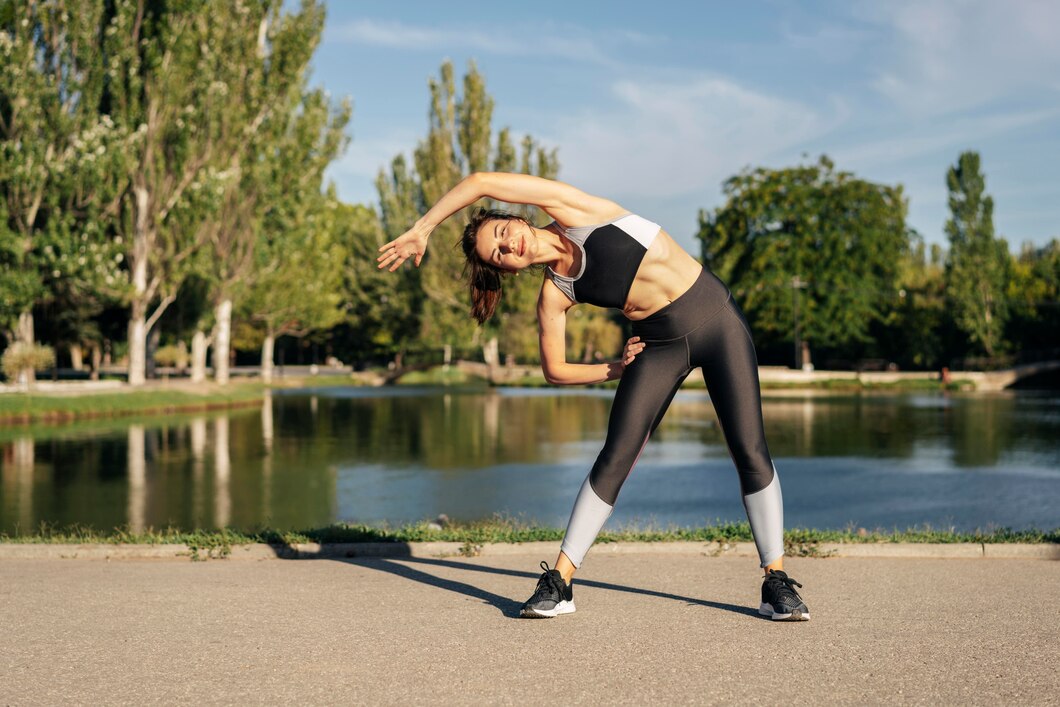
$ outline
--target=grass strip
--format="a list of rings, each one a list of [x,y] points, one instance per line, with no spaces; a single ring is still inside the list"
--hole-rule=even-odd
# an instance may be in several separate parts
[[[426,521],[393,528],[355,524],[337,524],[309,530],[283,530],[268,528],[249,530],[224,529],[187,531],[175,528],[134,532],[124,526],[103,531],[80,525],[58,527],[44,524],[32,533],[0,534],[0,543],[46,544],[185,544],[193,548],[221,549],[240,544],[263,543],[278,545],[305,543],[411,542],[514,543],[563,540],[564,529],[538,526],[504,518],[452,524],[440,528]],[[1015,530],[1004,528],[966,532],[923,526],[901,530],[851,528],[840,530],[795,528],[785,531],[785,545],[791,549],[826,543],[1027,543],[1031,544],[1060,543],[1060,528],[1049,530]],[[597,542],[752,542],[753,538],[748,523],[720,523],[700,527],[644,528],[633,527],[602,531]]]
[[[13,393],[0,396],[0,421],[27,424],[37,422],[63,422],[78,418],[122,416],[138,414],[171,413],[234,407],[261,403],[266,386],[259,383],[240,383],[227,386],[212,386],[198,390],[187,390],[156,388],[146,390],[88,393],[76,395],[57,395],[33,393]]]

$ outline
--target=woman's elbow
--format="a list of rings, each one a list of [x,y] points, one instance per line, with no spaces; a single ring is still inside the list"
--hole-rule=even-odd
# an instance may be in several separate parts
[[[564,385],[565,381],[558,373],[556,370],[549,367],[542,366],[542,369],[546,382],[551,385]]]

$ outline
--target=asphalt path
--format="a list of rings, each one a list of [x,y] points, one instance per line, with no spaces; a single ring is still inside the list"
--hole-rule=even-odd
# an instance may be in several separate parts
[[[790,559],[787,565],[812,613],[811,622],[780,623],[758,616],[760,578],[754,561],[746,558],[591,554],[575,581],[576,614],[549,620],[517,619],[519,605],[534,590],[538,556],[230,561],[0,560],[0,704],[728,704],[1060,704],[1060,562],[1010,559]]]

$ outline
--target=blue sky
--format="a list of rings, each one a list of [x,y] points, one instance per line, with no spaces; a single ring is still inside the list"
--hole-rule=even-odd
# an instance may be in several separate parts
[[[453,61],[459,78],[474,59],[496,103],[493,123],[559,148],[560,179],[613,200],[657,222],[691,249],[699,210],[722,204],[721,182],[746,166],[782,167],[829,154],[840,168],[876,182],[904,185],[910,203],[909,222],[930,243],[946,243],[942,227],[947,216],[945,172],[963,149],[979,150],[995,207],[995,229],[1016,251],[1023,242],[1041,244],[1060,235],[1060,4],[1051,0],[832,2],[392,2],[330,0],[323,40],[313,60],[312,84],[354,101],[350,148],[327,172],[345,201],[375,204],[374,176],[399,152],[409,153],[427,131],[428,81],[446,58]]]

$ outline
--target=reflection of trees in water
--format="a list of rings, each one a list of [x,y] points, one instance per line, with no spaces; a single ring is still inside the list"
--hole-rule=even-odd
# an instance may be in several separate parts
[[[854,396],[811,396],[786,399],[766,398],[762,404],[767,441],[774,456],[873,456],[883,458],[911,458],[928,446],[948,450],[954,466],[995,466],[1003,454],[1017,445],[1032,446],[1057,435],[1056,425],[1041,415],[1021,414],[1016,397],[1011,395],[959,397],[858,395]],[[690,393],[676,398],[654,439],[677,440],[697,439],[708,445],[725,444],[707,394]]]
[[[335,405],[330,415],[322,415],[323,425],[330,418],[343,426],[341,434],[347,442],[346,451],[339,456],[352,463],[389,463],[422,465],[441,470],[478,468],[497,464],[563,461],[556,456],[561,446],[595,438],[604,439],[610,398],[593,396],[509,396],[491,392],[484,394],[453,394],[369,398],[321,401],[321,405]]]
[[[147,501],[146,462],[146,451],[145,430],[143,425],[130,425],[127,435],[127,480],[128,486],[127,509],[127,524],[134,533],[144,530]]]
[[[13,515],[8,521],[0,526],[17,524],[22,531],[31,531],[36,525],[33,500],[35,461],[35,447],[34,440],[28,436],[17,437],[3,448],[2,475],[2,503],[0,509]]]
[[[444,484],[454,476],[505,463],[527,468],[594,458],[605,437],[611,397],[592,390],[580,395],[455,391],[356,398],[318,396],[315,414],[309,397],[275,396],[260,409],[221,415],[188,415],[129,422],[112,420],[63,428],[13,434],[4,442],[0,496],[0,530],[31,529],[38,523],[80,523],[104,529],[127,523],[134,527],[210,527],[225,523],[244,528],[267,524],[280,528],[322,525],[335,521],[337,468],[361,464],[398,470],[411,466],[435,470],[430,483]],[[1060,413],[1057,399],[1012,395],[972,396],[862,395],[767,398],[763,406],[767,438],[774,456],[851,456],[901,459],[919,455],[961,467],[997,465],[1013,454],[1027,453],[1054,460]],[[681,391],[657,432],[653,444],[672,442],[715,447],[710,453],[724,454],[724,443],[708,396],[698,391]],[[506,505],[504,484],[493,490],[499,507]]]

